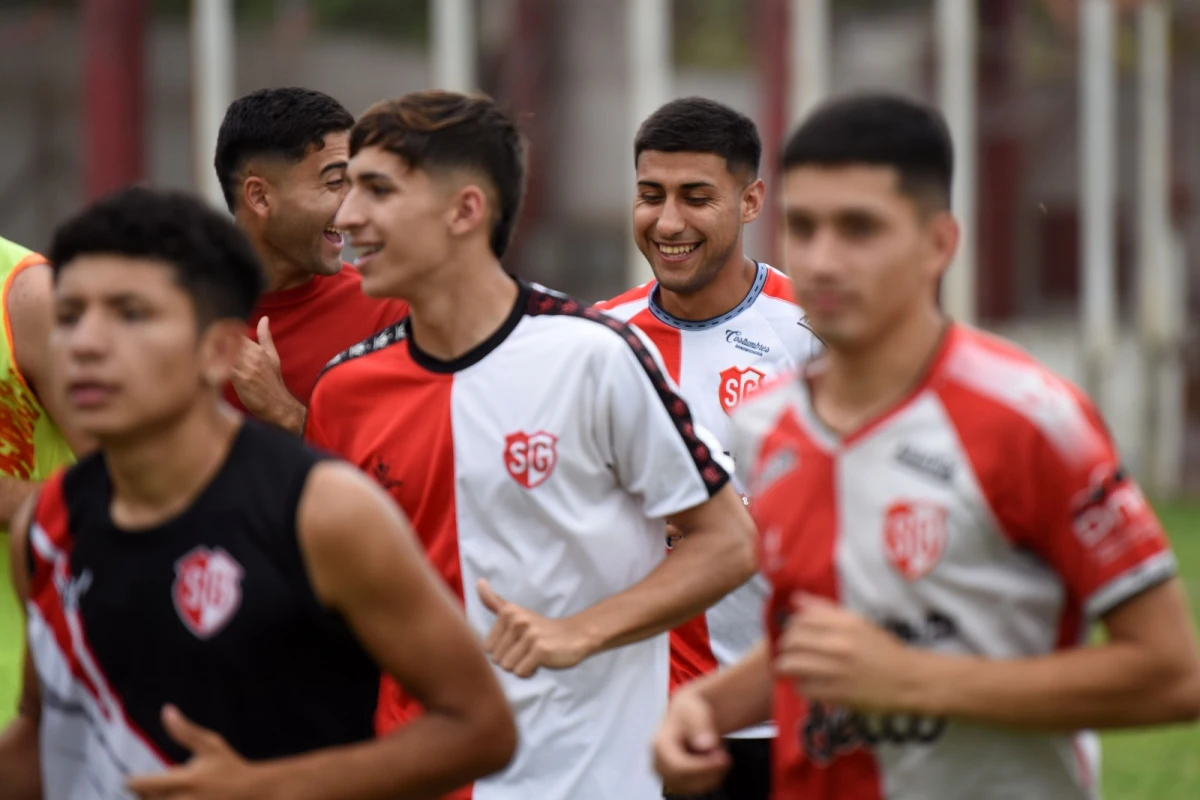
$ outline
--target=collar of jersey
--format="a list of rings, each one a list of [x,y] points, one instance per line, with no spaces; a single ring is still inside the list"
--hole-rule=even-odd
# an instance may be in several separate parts
[[[498,329],[473,349],[453,360],[442,360],[430,355],[421,349],[412,336],[411,327],[411,318],[407,318],[403,321],[405,336],[410,356],[417,365],[431,372],[447,374],[461,371],[479,362],[502,344],[513,331],[526,313],[529,306],[532,289],[527,283],[518,280],[518,295],[513,307],[508,316]]]
[[[656,280],[652,285],[648,295],[648,309],[653,316],[668,326],[681,330],[692,331],[705,330],[717,327],[735,318],[753,305],[761,294],[769,276],[769,268],[761,262],[755,262],[757,269],[754,281],[748,293],[737,306],[721,315],[705,320],[686,320],[675,317],[664,310],[657,302],[659,285]]]

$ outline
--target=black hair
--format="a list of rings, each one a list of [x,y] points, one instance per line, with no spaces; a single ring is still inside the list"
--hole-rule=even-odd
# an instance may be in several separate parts
[[[635,138],[634,149],[635,167],[643,151],[710,153],[724,158],[729,172],[746,171],[757,177],[761,159],[762,145],[756,125],[749,117],[721,103],[701,97],[687,97],[669,102],[650,115],[641,125]]]
[[[263,156],[279,158],[294,163],[301,161],[312,147],[323,148],[326,135],[350,130],[354,124],[354,117],[334,98],[319,91],[295,87],[260,89],[233,102],[227,110],[219,130],[214,160],[214,167],[227,205],[231,212],[235,210],[240,172],[250,160]]]
[[[513,119],[486,95],[431,90],[409,93],[398,98],[377,102],[363,114],[351,133],[350,150],[352,157],[365,147],[378,147],[396,155],[410,167],[427,171],[465,169],[478,171],[490,182],[497,195],[497,206],[492,217],[489,238],[490,249],[497,258],[503,258],[514,232],[525,190],[526,161],[525,143]]]
[[[843,166],[857,164],[894,168],[898,174],[900,192],[939,210],[949,208],[953,175],[953,146],[950,132],[940,112],[933,108],[900,96],[885,94],[862,94],[831,100],[817,108],[792,134],[784,147],[781,166],[784,171],[803,166]]]
[[[191,297],[201,326],[218,319],[247,319],[265,286],[262,267],[248,239],[232,221],[197,198],[180,192],[134,187],[116,192],[92,204],[57,228],[48,255],[56,279],[75,258],[88,255],[111,255],[164,261],[174,272],[176,280]]]

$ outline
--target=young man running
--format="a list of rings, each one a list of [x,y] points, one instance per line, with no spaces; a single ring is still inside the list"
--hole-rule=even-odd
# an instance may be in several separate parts
[[[301,87],[258,90],[234,102],[227,111],[218,136],[214,166],[229,209],[254,246],[267,274],[267,289],[251,312],[242,356],[224,396],[233,406],[299,435],[315,379],[328,360],[346,348],[404,317],[408,308],[401,300],[367,298],[360,290],[360,275],[341,260],[344,238],[332,222],[347,188],[345,173],[352,116],[334,97]]]
[[[729,413],[766,381],[810,359],[818,345],[793,298],[790,281],[774,268],[744,255],[743,230],[761,212],[765,190],[758,173],[762,147],[754,122],[738,112],[715,101],[694,97],[669,102],[644,121],[633,144],[638,186],[633,208],[636,241],[656,279],[598,306],[638,328],[654,342],[698,423],[714,434],[728,453],[732,448]],[[764,636],[763,611],[769,587],[758,575],[707,611],[671,633],[672,688],[738,661]],[[714,800],[765,800],[769,791],[771,725],[759,725],[732,734],[726,743],[733,764]]]
[[[186,797],[195,800],[433,796],[504,766],[515,748],[511,714],[479,646],[388,497],[357,470],[310,452],[294,437],[231,412],[219,397],[239,357],[245,319],[261,288],[260,268],[248,243],[230,223],[187,196],[133,188],[88,208],[58,231],[50,256],[55,268],[55,322],[50,340],[55,394],[65,399],[72,419],[101,449],[47,481],[13,534],[13,573],[28,613],[28,655],[21,715],[0,737],[0,794],[5,800]],[[427,715],[392,736],[375,740],[372,722],[381,667],[426,704]]]
[[[412,309],[409,320],[351,349],[317,380],[306,429],[310,439],[374,475],[408,513],[434,564],[465,603],[468,618],[493,658],[518,720],[522,746],[509,770],[474,785],[476,799],[600,800],[656,796],[661,789],[646,755],[656,722],[666,707],[668,671],[667,632],[748,579],[754,570],[751,521],[710,448],[646,344],[634,330],[592,308],[509,277],[499,265],[515,225],[524,186],[524,148],[514,123],[487,98],[443,92],[421,92],[378,104],[363,115],[351,135],[350,191],[335,222],[359,249],[364,292],[407,299]],[[665,563],[660,519],[669,517],[688,538]]]
[[[809,322],[828,349],[801,377],[753,397],[735,416],[736,449],[762,535],[762,567],[772,586],[769,641],[736,666],[677,692],[656,744],[658,767],[672,784],[700,790],[717,782],[728,758],[717,747],[718,735],[773,716],[780,728],[774,755],[774,797],[811,800],[1095,798],[1098,750],[1090,729],[1166,724],[1200,716],[1200,659],[1174,561],[1158,520],[1121,464],[1097,411],[1083,394],[1011,344],[950,321],[938,309],[937,286],[957,246],[958,227],[949,209],[953,148],[944,122],[935,111],[885,95],[839,100],[819,110],[791,137],[783,156],[788,263]],[[1106,628],[1105,644],[1086,646],[1092,620]]]

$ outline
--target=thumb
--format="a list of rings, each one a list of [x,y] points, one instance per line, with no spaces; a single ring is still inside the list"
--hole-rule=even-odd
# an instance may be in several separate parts
[[[480,598],[486,608],[494,613],[499,613],[507,602],[492,590],[486,579],[481,578],[477,583],[477,591]]]
[[[168,704],[163,707],[162,714],[162,720],[165,730],[172,739],[195,755],[198,755],[223,748],[223,741],[219,735],[202,727],[191,721],[175,706]]]
[[[269,356],[277,359],[278,356],[269,327],[269,318],[265,316],[260,319],[257,328],[257,338],[260,345]]]

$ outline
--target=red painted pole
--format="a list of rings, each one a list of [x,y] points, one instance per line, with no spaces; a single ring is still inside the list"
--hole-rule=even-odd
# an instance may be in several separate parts
[[[85,198],[90,200],[142,179],[144,164],[144,59],[146,24],[145,0],[83,0],[85,148]]]
[[[779,188],[778,161],[787,126],[789,81],[788,0],[759,0],[756,7],[759,48],[759,70],[761,77],[762,104],[759,118],[763,152],[760,175],[766,183],[767,193],[764,207],[757,223],[766,233],[764,252],[749,255],[782,268],[782,255],[780,248],[778,192]]]

